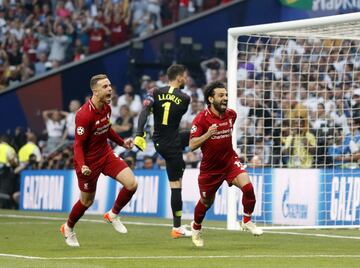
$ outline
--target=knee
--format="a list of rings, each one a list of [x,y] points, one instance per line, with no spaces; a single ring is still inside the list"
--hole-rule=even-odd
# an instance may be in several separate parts
[[[94,200],[95,199],[82,199],[81,202],[84,206],[88,208],[93,204]]]
[[[207,199],[201,198],[201,202],[205,207],[210,208],[212,205],[214,201],[214,199]]]
[[[137,190],[138,184],[136,180],[133,181],[133,182],[128,185],[125,186],[125,188],[129,191],[135,192]]]

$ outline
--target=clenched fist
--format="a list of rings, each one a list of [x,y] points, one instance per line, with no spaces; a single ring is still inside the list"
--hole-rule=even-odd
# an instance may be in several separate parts
[[[88,166],[84,165],[81,167],[81,171],[84,176],[89,176],[91,173],[91,171]]]

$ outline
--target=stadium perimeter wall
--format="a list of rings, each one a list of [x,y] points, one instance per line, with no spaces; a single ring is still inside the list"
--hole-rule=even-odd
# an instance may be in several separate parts
[[[268,224],[306,225],[360,225],[360,177],[354,177],[354,170],[334,169],[267,169],[248,169],[255,191],[257,202],[254,213],[256,222],[260,222]],[[79,197],[76,174],[73,170],[51,170],[22,171],[21,178],[21,192],[20,209],[27,211],[69,212]],[[138,190],[132,200],[123,210],[123,215],[171,218],[170,193],[167,176],[165,170],[134,170],[139,185]],[[98,181],[97,192],[94,204],[86,213],[102,214],[111,208],[121,185],[114,180],[102,175]],[[185,219],[192,219],[195,206],[199,198],[197,180],[199,169],[186,169],[183,178],[183,214]],[[207,214],[207,219],[218,220],[226,220],[227,204],[227,192],[228,186],[224,183],[217,193],[214,204]],[[239,220],[242,214],[241,194],[238,190],[237,203]]]

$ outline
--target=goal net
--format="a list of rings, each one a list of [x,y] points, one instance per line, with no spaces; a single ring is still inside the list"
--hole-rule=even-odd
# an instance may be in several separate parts
[[[237,125],[233,133],[233,141],[242,160],[246,164],[256,192],[257,202],[253,217],[255,222],[268,228],[330,228],[359,227],[360,223],[360,13],[294,21],[228,29],[228,84],[229,106],[238,112]],[[228,229],[237,229],[242,214],[241,195],[232,186],[228,191]]]

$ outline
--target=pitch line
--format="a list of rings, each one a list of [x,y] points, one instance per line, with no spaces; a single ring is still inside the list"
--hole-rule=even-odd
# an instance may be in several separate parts
[[[340,238],[340,239],[344,238],[349,239],[360,240],[360,237],[352,236],[345,236],[337,235],[319,234],[304,233],[290,232],[283,232],[269,231],[265,231],[266,233],[281,234],[295,235],[308,236],[320,237],[333,238]]]
[[[349,236],[333,235],[323,234],[311,233],[313,234],[305,233],[292,232],[278,231],[274,231],[264,230],[265,233],[278,234],[285,235],[308,236],[319,237],[330,238],[345,239],[360,240],[360,237],[354,236]],[[57,217],[37,216],[24,215],[8,214],[0,214],[0,218],[22,218],[43,220],[62,221],[66,221],[66,218]],[[151,226],[160,227],[158,226],[167,227],[172,227],[172,224],[157,223],[137,222],[132,222],[124,221],[123,224],[142,226]],[[102,220],[86,219],[81,219],[80,221],[85,222],[102,223],[106,223]],[[204,229],[215,230],[227,231],[227,229],[222,227],[203,227]]]
[[[255,258],[270,259],[276,258],[277,259],[294,259],[298,258],[302,259],[307,258],[330,258],[334,259],[341,258],[360,258],[360,255],[325,255],[327,254],[303,255],[233,255],[235,256],[227,255],[220,255],[198,256],[136,256],[89,256],[67,257],[52,257],[30,256],[24,255],[10,254],[0,253],[0,257],[9,258],[21,259],[36,260],[140,260],[144,259],[153,260],[166,259],[164,260],[172,259],[174,260],[191,259],[251,259]]]

